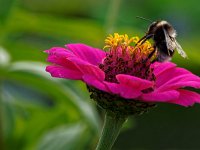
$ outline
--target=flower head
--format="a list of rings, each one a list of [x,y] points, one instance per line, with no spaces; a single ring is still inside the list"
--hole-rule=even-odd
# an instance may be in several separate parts
[[[147,108],[152,107],[157,102],[161,102],[178,104],[184,106],[190,106],[196,103],[200,103],[200,94],[184,89],[183,88],[187,87],[200,88],[200,78],[185,69],[176,67],[175,63],[167,62],[160,63],[158,62],[152,63],[151,58],[149,58],[149,54],[153,51],[151,44],[147,41],[143,44],[134,45],[139,41],[139,37],[134,37],[130,38],[126,35],[120,35],[116,33],[114,36],[110,35],[105,41],[106,45],[104,48],[109,50],[105,51],[82,44],[67,44],[66,48],[54,47],[49,50],[44,51],[49,54],[48,60],[53,65],[47,66],[46,71],[50,73],[54,77],[77,80],[81,80],[86,83],[88,88],[91,93],[91,97],[97,101],[100,106],[106,109],[110,109],[113,111],[125,112],[125,114],[141,113],[147,110]]]

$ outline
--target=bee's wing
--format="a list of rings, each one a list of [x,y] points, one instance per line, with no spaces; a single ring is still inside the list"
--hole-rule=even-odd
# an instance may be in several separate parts
[[[170,38],[166,30],[163,28],[164,33],[165,37],[166,45],[168,50],[173,51],[176,47],[176,46],[173,40],[175,38],[172,39]]]
[[[187,58],[187,55],[184,51],[179,43],[174,39],[175,45],[176,43],[176,48],[178,52],[182,57]]]
[[[184,51],[180,45],[176,40],[175,38],[170,38],[166,30],[164,29],[163,28],[164,31],[166,43],[168,49],[170,50],[174,50],[176,47],[176,49],[178,52],[183,58],[187,58],[187,55]]]

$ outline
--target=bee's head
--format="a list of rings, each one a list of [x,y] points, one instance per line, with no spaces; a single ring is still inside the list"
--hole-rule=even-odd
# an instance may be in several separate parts
[[[149,26],[147,34],[154,34],[158,27],[160,21],[156,21],[154,22]]]
[[[175,38],[176,36],[176,32],[172,25],[166,21],[164,20],[160,20],[162,21],[156,21],[152,23],[149,27],[147,34],[154,34],[156,31],[157,30],[161,29],[166,31],[170,37],[171,37]]]

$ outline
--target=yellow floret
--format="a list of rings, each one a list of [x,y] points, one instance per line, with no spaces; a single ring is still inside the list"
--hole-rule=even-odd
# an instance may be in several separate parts
[[[127,50],[127,49],[131,51],[132,52],[137,51],[135,50],[140,50],[143,54],[147,55],[151,53],[152,52],[154,48],[153,48],[151,43],[149,41],[145,41],[143,44],[139,43],[138,43],[140,39],[139,38],[138,36],[133,37],[129,38],[129,36],[127,34],[121,35],[117,33],[113,33],[115,34],[113,35],[110,34],[105,40],[105,43],[104,50],[105,48],[114,49],[120,46],[122,49]]]

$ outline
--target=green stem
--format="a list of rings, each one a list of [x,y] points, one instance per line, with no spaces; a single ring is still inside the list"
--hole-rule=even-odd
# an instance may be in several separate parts
[[[2,103],[2,83],[0,78],[0,149],[3,150],[4,150],[4,144],[3,135],[3,131],[2,127],[3,129],[2,124],[2,120],[3,122],[2,115],[2,106],[3,108]]]
[[[9,31],[9,27],[8,27],[12,20],[12,17],[16,8],[16,6],[18,2],[18,0],[0,0],[0,6],[1,6],[5,7],[1,10],[0,15],[0,45],[3,45],[5,42],[7,35]]]
[[[118,115],[120,114],[116,114],[108,112],[107,112],[105,116],[104,125],[102,131],[101,136],[99,140],[98,144],[96,148],[96,150],[110,150],[112,147],[119,134],[121,128],[124,122],[126,121],[127,117],[123,116]]]
[[[110,3],[108,9],[108,13],[105,24],[106,31],[107,35],[108,33],[112,33],[114,31],[114,27],[118,16],[119,15],[120,3],[121,5],[121,0],[110,0]]]

